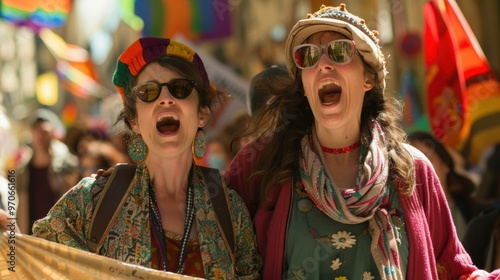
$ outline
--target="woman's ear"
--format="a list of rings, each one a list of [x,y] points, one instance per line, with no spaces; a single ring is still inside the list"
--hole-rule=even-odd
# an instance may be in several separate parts
[[[199,118],[198,127],[204,127],[208,121],[210,117],[210,109],[206,106],[205,106],[201,108],[199,112]]]
[[[139,124],[138,124],[136,119],[130,119],[128,120],[132,129],[136,134],[140,134],[140,129]]]
[[[363,85],[363,87],[365,91],[366,92],[370,90],[374,87],[374,77],[371,75],[365,75],[365,79]]]

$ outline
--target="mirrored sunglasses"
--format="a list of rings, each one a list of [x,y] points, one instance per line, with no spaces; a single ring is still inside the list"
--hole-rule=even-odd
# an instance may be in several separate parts
[[[354,41],[346,39],[342,39],[340,40],[334,40],[327,44],[319,46],[314,44],[305,44],[299,45],[294,48],[294,61],[298,68],[303,69],[307,69],[316,66],[324,52],[333,64],[341,65],[348,64],[352,59],[354,55],[355,51],[355,45]]]
[[[132,91],[138,98],[145,102],[152,102],[158,99],[159,95],[160,97],[162,87],[167,86],[168,90],[173,97],[177,99],[185,99],[192,93],[193,89],[196,85],[195,81],[188,79],[181,78],[179,79],[174,79],[166,83],[160,83],[155,81],[151,81],[143,83],[134,87]]]

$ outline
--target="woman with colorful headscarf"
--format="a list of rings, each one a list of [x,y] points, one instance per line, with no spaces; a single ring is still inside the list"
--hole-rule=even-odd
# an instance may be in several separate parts
[[[290,83],[284,85],[265,78],[258,81],[259,87],[273,94],[265,110],[255,117],[253,133],[257,134],[258,140],[242,149],[225,172],[226,182],[242,196],[253,218],[259,250],[264,260],[263,279],[471,279],[487,272],[477,270],[467,253],[459,242],[442,188],[432,166],[422,153],[405,143],[405,134],[398,124],[399,113],[397,103],[385,93],[386,61],[380,48],[377,32],[369,30],[362,19],[348,12],[345,5],[337,7],[322,6],[318,11],[297,22],[288,35],[285,52],[287,68],[292,79]]]
[[[125,262],[181,274],[211,279],[253,279],[260,278],[261,259],[256,250],[255,236],[249,214],[240,197],[233,190],[218,189],[227,193],[227,202],[232,222],[235,253],[230,249],[218,218],[212,203],[209,184],[215,184],[194,162],[193,157],[202,157],[205,149],[204,127],[210,116],[210,107],[218,92],[210,82],[204,66],[198,54],[185,45],[170,39],[148,37],[137,40],[126,49],[119,58],[113,80],[122,98],[124,108],[117,121],[123,121],[132,134],[128,144],[130,157],[137,163],[129,192],[125,194],[125,201],[117,213],[116,219],[111,223],[109,232],[97,249],[98,254]],[[35,236],[89,251],[89,227],[102,190],[108,180],[114,178],[102,176],[97,179],[87,177],[65,194],[45,217],[34,224],[33,231]]]

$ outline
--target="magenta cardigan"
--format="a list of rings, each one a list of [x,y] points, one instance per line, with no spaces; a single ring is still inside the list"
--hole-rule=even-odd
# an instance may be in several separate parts
[[[467,275],[478,270],[473,264],[470,257],[463,247],[458,238],[444,193],[436,175],[430,163],[421,152],[406,144],[408,149],[414,158],[416,181],[415,191],[409,196],[399,195],[400,204],[403,210],[410,249],[406,279],[457,279],[463,275]],[[264,279],[281,279],[284,268],[284,255],[286,239],[287,224],[291,201],[292,179],[287,180],[276,186],[269,195],[269,199],[260,204],[255,203],[256,199],[256,187],[259,183],[259,179],[249,180],[249,177],[256,168],[256,158],[261,157],[262,146],[258,142],[243,149],[236,155],[225,173],[225,178],[229,188],[236,190],[244,200],[253,218],[259,251],[262,255],[264,262],[262,274]],[[500,271],[495,271],[486,279],[500,279]]]

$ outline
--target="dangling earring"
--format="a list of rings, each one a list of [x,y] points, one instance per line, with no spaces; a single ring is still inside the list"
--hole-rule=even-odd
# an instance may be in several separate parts
[[[145,143],[140,134],[135,134],[134,132],[134,134],[129,140],[127,144],[127,150],[129,155],[134,162],[138,164],[143,163],[146,158],[147,158],[148,152],[148,148]]]
[[[192,149],[194,156],[198,159],[202,159],[206,151],[206,145],[205,147],[206,140],[206,136],[205,132],[201,129],[199,129],[196,134],[194,140],[192,144]]]

